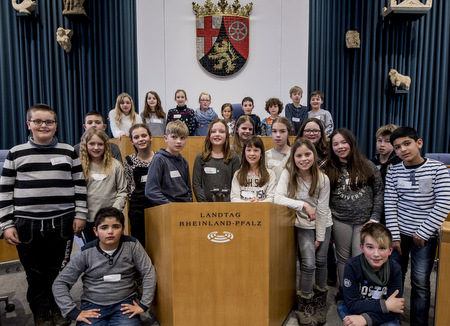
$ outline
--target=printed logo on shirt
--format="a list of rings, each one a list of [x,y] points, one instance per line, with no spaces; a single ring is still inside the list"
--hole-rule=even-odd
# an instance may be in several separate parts
[[[346,288],[351,287],[352,283],[349,279],[345,278],[343,283]]]

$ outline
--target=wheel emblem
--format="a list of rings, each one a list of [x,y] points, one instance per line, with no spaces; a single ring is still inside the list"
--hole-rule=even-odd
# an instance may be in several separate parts
[[[228,33],[232,40],[237,41],[242,41],[247,35],[248,31],[247,27],[244,23],[239,21],[235,21],[229,26]]]

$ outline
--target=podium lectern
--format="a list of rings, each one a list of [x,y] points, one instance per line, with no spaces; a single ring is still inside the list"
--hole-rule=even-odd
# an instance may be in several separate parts
[[[294,237],[294,225],[295,213],[286,207],[271,203],[171,203],[146,210],[146,249],[151,258],[156,270],[158,284],[153,309],[161,326],[174,325],[178,326],[203,325],[281,325],[289,313],[295,301],[296,283],[296,251]]]

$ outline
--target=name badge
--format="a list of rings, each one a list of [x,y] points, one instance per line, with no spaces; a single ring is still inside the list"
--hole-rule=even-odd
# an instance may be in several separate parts
[[[69,163],[66,157],[56,157],[51,159],[51,164],[54,165]]]
[[[204,172],[207,174],[216,174],[217,172],[216,168],[214,167],[204,167]]]
[[[121,274],[111,274],[109,275],[104,275],[103,280],[105,282],[117,282],[121,280]]]
[[[177,170],[173,170],[175,171],[170,171],[170,177],[173,178],[181,177],[180,172]]]
[[[142,177],[141,175],[141,181],[142,183],[146,183],[147,179],[147,175],[143,175]]]
[[[294,122],[300,122],[300,119],[296,117],[293,117],[292,120]]]
[[[241,197],[246,199],[250,199],[256,196],[255,195],[252,191],[241,191]]]
[[[177,119],[181,118],[181,114],[176,114],[172,117],[176,119]]]
[[[161,123],[159,124],[163,123],[162,119],[153,118],[149,120],[151,121],[149,122],[154,123]]]
[[[95,173],[93,175],[92,173],[92,178],[97,181],[100,181],[106,178],[106,175],[105,174]]]
[[[405,180],[398,180],[397,183],[397,187],[400,188],[411,188],[412,184],[412,182]]]

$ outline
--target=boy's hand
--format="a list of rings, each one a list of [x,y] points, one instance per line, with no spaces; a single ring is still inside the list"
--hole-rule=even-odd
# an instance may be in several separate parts
[[[391,312],[398,313],[403,313],[405,299],[403,298],[399,298],[395,297],[399,294],[399,290],[395,290],[395,292],[385,301],[387,309]]]
[[[392,242],[392,245],[395,251],[396,249],[400,255],[402,254],[401,247],[401,241],[397,240]]]
[[[17,230],[15,227],[11,227],[9,228],[8,228],[3,231],[4,237],[7,243],[11,245],[17,245],[21,243],[19,240],[19,236],[18,235]]]
[[[97,312],[101,310],[99,309],[92,309],[88,310],[83,310],[77,317],[76,321],[84,322],[90,325],[93,324],[86,318],[98,318],[102,315]]]
[[[254,197],[249,201],[252,202],[259,202],[259,198],[258,197]]]
[[[307,203],[305,202],[303,206],[303,209],[308,216],[310,221],[314,221],[316,218],[316,213],[314,209]]]
[[[321,241],[317,241],[316,239],[315,244],[315,249],[316,251],[322,242]]]
[[[350,316],[346,316],[343,320],[343,325],[346,326],[362,326],[367,325],[365,318],[360,315],[348,315]]]
[[[86,223],[86,220],[82,220],[78,219],[75,218],[73,222],[73,231],[74,233],[78,233],[82,231],[85,227]]]
[[[124,315],[125,314],[131,313],[130,318],[134,317],[135,315],[143,313],[145,311],[135,302],[137,301],[133,300],[133,305],[129,304],[122,304],[123,308],[121,308],[121,312],[122,310]]]
[[[424,248],[426,243],[426,241],[425,240],[421,238],[415,233],[413,236],[413,240],[416,245],[420,248]]]

